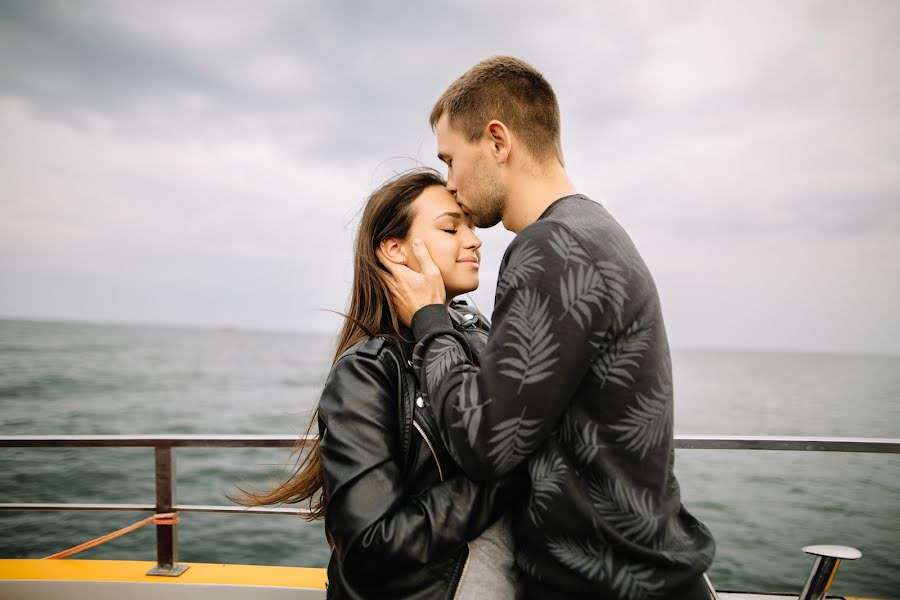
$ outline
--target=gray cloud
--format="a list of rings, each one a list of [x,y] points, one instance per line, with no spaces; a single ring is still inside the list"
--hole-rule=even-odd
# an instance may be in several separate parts
[[[197,2],[125,4],[111,1],[0,2],[0,272],[6,289],[0,313],[234,323],[263,326],[318,327],[311,308],[341,308],[349,285],[349,248],[354,214],[367,193],[385,176],[417,159],[436,166],[434,143],[426,122],[430,107],[449,82],[482,57],[500,52],[520,55],[543,70],[561,98],[567,166],[580,189],[607,205],[627,226],[658,275],[674,313],[675,342],[702,343],[724,331],[735,340],[771,339],[773,345],[828,345],[813,325],[786,327],[783,302],[838,294],[824,274],[804,289],[788,273],[783,256],[800,256],[807,271],[836,247],[847,264],[879,264],[883,275],[865,272],[851,297],[900,302],[897,290],[878,281],[900,279],[898,259],[886,260],[900,229],[900,83],[894,64],[900,45],[893,30],[900,8],[895,2],[691,2],[627,5],[619,3],[465,2]],[[779,302],[754,309],[769,311],[765,324],[722,329],[729,316],[747,310],[738,291],[750,280],[761,286],[788,286]],[[493,274],[509,234],[487,231],[483,288],[475,294],[481,307],[491,309]],[[694,311],[700,273],[716,280],[727,303]],[[900,339],[900,321],[885,308],[878,320]],[[837,302],[816,317],[824,322],[846,318]],[[831,344],[863,348],[865,326],[856,338],[846,335]],[[158,289],[178,290],[166,303],[144,301]],[[719,261],[688,272],[682,266],[712,255]],[[99,302],[98,285],[123,302]],[[53,289],[66,290],[72,300],[60,302]],[[242,280],[260,292],[240,293]],[[898,348],[877,335],[879,347]]]

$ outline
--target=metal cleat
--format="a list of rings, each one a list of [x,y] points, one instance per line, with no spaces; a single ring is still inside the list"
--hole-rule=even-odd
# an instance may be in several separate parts
[[[804,588],[800,595],[798,600],[823,600],[835,576],[841,560],[858,560],[862,555],[860,551],[852,547],[832,545],[812,545],[802,548],[803,551],[817,557]]]

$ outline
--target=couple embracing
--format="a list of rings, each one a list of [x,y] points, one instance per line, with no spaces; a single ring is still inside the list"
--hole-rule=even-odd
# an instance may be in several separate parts
[[[671,359],[654,279],[625,232],[601,205],[576,192],[566,173],[561,149],[559,108],[552,87],[531,65],[509,56],[483,60],[456,80],[439,99],[429,117],[448,178],[430,169],[412,170],[387,181],[367,199],[356,241],[353,290],[334,360],[310,428],[320,435],[292,478],[271,492],[251,496],[252,503],[310,502],[313,518],[323,518],[332,552],[328,567],[328,598],[384,598],[706,600],[711,596],[704,575],[715,553],[710,531],[682,507],[674,465]],[[498,224],[517,234],[503,256],[491,324],[472,307],[452,299],[478,287],[480,241],[473,228]]]

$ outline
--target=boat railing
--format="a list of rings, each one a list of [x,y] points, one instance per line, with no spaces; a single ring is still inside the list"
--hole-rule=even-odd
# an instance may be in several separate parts
[[[175,448],[293,448],[299,443],[310,444],[316,436],[273,435],[24,435],[20,436],[0,436],[0,448],[153,448],[155,455],[155,504],[13,503],[0,503],[0,511],[74,511],[151,512],[157,515],[174,512],[283,515],[305,515],[308,509],[272,507],[245,507],[218,505],[191,505],[175,503]],[[675,449],[732,450],[761,450],[900,454],[900,439],[882,438],[784,436],[739,436],[675,435]],[[157,566],[149,573],[157,575],[179,575],[186,567],[177,563],[176,523],[156,523]]]

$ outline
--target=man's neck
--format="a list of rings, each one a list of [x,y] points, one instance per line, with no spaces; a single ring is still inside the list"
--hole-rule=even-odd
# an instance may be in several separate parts
[[[508,200],[502,217],[503,227],[514,233],[518,233],[523,229],[537,220],[551,204],[560,198],[576,193],[575,187],[570,180],[563,166],[554,161],[553,165],[546,167],[537,174],[521,174],[508,187]]]

